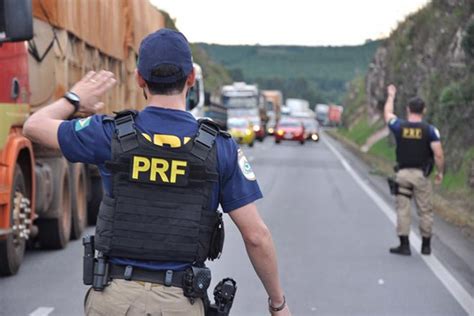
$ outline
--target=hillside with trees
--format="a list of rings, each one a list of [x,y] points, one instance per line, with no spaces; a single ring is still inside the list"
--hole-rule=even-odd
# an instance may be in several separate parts
[[[238,81],[257,82],[262,89],[278,89],[283,91],[285,98],[303,98],[309,100],[312,105],[319,103],[341,102],[347,87],[347,83],[358,75],[365,75],[367,67],[375,52],[380,42],[376,41],[369,41],[365,44],[360,46],[322,47],[290,46],[250,46],[246,45],[232,46],[209,44],[198,44],[212,59],[221,64],[229,71],[233,80]]]

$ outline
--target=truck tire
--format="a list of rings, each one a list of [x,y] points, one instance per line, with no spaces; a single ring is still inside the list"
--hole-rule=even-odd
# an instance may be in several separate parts
[[[0,275],[6,276],[9,275],[13,275],[17,273],[23,260],[26,244],[26,240],[18,235],[18,231],[10,233],[6,239],[0,241]],[[18,225],[19,218],[18,217],[19,214],[14,214],[14,200],[17,193],[27,197],[26,181],[25,181],[23,173],[19,164],[16,164],[14,172],[12,190],[10,200],[11,205],[10,216],[10,226]]]
[[[69,164],[69,170],[71,178],[71,194],[70,192],[71,200],[72,223],[71,230],[71,239],[75,240],[81,237],[82,233],[87,225],[87,196],[86,175],[86,171],[84,165],[80,163],[76,163],[74,164]]]
[[[103,194],[102,180],[100,176],[90,176],[90,196],[88,204],[88,221],[89,225],[95,225],[97,220],[100,204],[102,200]]]
[[[70,185],[69,168],[64,158],[55,158],[49,161],[49,162],[53,171],[53,199],[50,208],[47,212],[48,216],[47,218],[39,218],[36,222],[39,229],[39,239],[41,247],[48,249],[61,249],[66,247],[71,235],[71,204]]]

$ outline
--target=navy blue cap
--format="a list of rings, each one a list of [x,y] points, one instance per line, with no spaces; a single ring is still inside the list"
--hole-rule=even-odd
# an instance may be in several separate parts
[[[193,68],[192,56],[188,41],[182,33],[166,28],[164,28],[150,34],[142,40],[139,51],[139,55],[137,65],[139,74],[148,82],[161,83],[172,83],[189,75]],[[153,73],[160,65],[171,65],[175,66],[180,70],[179,73],[165,77],[153,75]]]

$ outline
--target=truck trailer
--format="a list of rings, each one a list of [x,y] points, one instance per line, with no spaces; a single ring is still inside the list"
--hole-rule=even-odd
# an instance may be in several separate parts
[[[64,248],[70,239],[79,239],[87,223],[94,223],[102,196],[102,184],[98,170],[95,166],[69,163],[58,151],[30,142],[22,133],[22,127],[29,114],[59,98],[88,71],[106,69],[116,74],[118,83],[106,97],[104,113],[108,114],[127,108],[141,109],[145,103],[142,93],[135,82],[134,74],[139,46],[144,36],[165,26],[165,16],[146,0],[99,1],[34,0],[0,0],[0,275],[11,275],[17,272],[22,262],[26,246],[35,244],[44,248],[57,249]]]

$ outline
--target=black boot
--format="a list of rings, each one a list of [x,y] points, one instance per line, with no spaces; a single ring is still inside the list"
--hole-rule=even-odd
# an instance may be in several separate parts
[[[430,255],[431,253],[431,247],[430,242],[431,238],[429,237],[422,237],[422,242],[421,253],[425,255]]]
[[[392,248],[390,248],[390,253],[408,256],[412,254],[411,253],[409,241],[408,236],[399,236],[400,242],[400,246]]]

